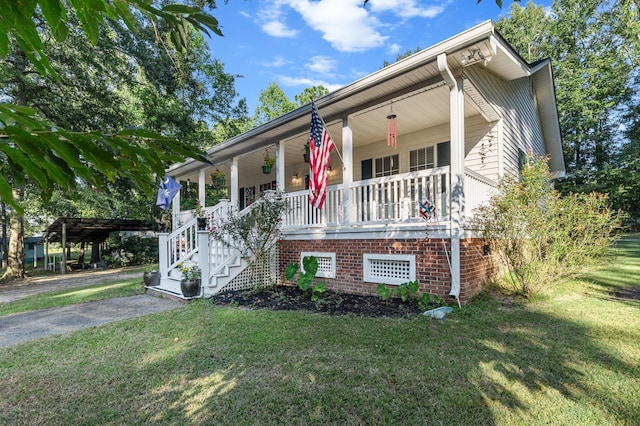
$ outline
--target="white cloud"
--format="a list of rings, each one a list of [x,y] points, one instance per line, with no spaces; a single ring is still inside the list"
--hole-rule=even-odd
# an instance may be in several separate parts
[[[286,60],[284,57],[280,56],[275,56],[271,62],[264,63],[261,65],[268,67],[277,68],[281,67],[290,63],[290,61]]]
[[[276,37],[294,37],[298,34],[298,30],[289,29],[284,23],[277,21],[269,21],[262,24],[261,27],[267,34]]]
[[[432,18],[444,12],[445,4],[423,7],[417,0],[372,0],[367,4],[369,4],[373,13],[391,12],[403,18],[412,18],[417,17],[428,18]]]
[[[387,49],[387,53],[391,55],[395,55],[400,51],[401,47],[400,45],[396,43],[391,43],[393,44],[388,45]]]
[[[314,56],[305,64],[305,68],[309,69],[311,71],[322,75],[329,76],[333,76],[338,63],[337,60],[331,58],[326,56]]]
[[[289,8],[298,13],[310,29],[321,33],[323,39],[332,45],[336,50],[344,52],[359,52],[382,46],[387,42],[388,36],[382,32],[392,26],[387,22],[381,22],[381,14],[392,14],[402,19],[421,18],[432,18],[442,13],[450,0],[445,0],[439,5],[424,6],[417,0],[371,0],[365,8],[362,0],[271,0],[264,3],[261,13],[262,27],[267,34],[278,37],[293,37],[300,32],[290,28],[284,22]]]
[[[329,83],[321,79],[317,79],[301,77],[292,77],[281,75],[276,78],[282,85],[286,87],[295,87],[300,86],[304,88],[308,87],[317,86],[323,86],[327,88],[330,92],[338,89],[342,87],[343,85]]]
[[[352,52],[362,51],[383,45],[387,37],[376,31],[380,24],[376,17],[372,16],[362,5],[362,0],[322,0],[318,1],[300,0],[288,0],[289,6],[299,13],[307,24],[314,30],[322,33],[323,38],[339,51]]]

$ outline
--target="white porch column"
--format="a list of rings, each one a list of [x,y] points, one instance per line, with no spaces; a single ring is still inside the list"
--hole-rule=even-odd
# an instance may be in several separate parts
[[[351,199],[350,188],[353,181],[353,134],[351,126],[351,117],[347,117],[342,120],[342,148],[343,170],[342,177],[343,175],[342,213],[342,226],[348,226],[356,221],[356,217],[355,216],[356,210],[351,204]]]
[[[62,247],[62,260],[60,266],[60,274],[64,274],[66,270],[67,253],[66,246],[67,243],[66,238],[66,224],[64,221],[62,224],[62,235],[61,239],[62,239],[61,243]]]
[[[168,245],[168,241],[169,233],[158,233],[159,249],[159,271],[161,275],[161,279],[168,278],[169,254]]]
[[[462,225],[464,218],[465,197],[464,190],[464,166],[465,144],[464,101],[463,78],[454,76],[448,65],[446,54],[440,54],[437,59],[439,70],[450,90],[450,147],[451,163],[450,168],[451,190],[450,233],[451,243],[451,277],[452,281],[450,295],[459,299],[460,291],[461,250],[460,243],[462,231]]]
[[[205,194],[206,184],[205,180],[206,180],[205,172],[204,168],[199,170],[198,181],[198,198],[200,205],[200,206],[205,207],[205,198],[206,200]]]
[[[198,263],[200,267],[201,271],[201,287],[203,291],[205,287],[209,284],[210,269],[209,250],[209,233],[206,229],[202,231],[197,231],[198,257]]]
[[[276,189],[283,192],[285,191],[286,182],[285,159],[285,155],[284,146],[279,140],[275,145],[276,171]]]
[[[460,242],[465,213],[464,159],[465,151],[464,128],[464,102],[463,79],[458,77],[456,87],[452,89],[450,93],[451,124],[451,248],[452,284],[450,295],[459,298],[460,292],[460,284],[461,254]]]
[[[234,211],[238,211],[239,207],[239,178],[238,157],[234,157],[231,162],[230,167],[230,192],[229,196],[231,201],[231,206]]]
[[[172,230],[174,231],[180,227],[179,221],[180,219],[180,197],[181,191],[178,191],[172,201]]]

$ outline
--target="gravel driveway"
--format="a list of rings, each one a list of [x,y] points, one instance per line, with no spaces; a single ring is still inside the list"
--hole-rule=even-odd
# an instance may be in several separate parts
[[[37,311],[21,313],[0,317],[0,348],[55,334],[61,334],[83,328],[96,326],[110,322],[177,308],[184,305],[181,301],[147,295],[137,295],[135,296],[116,298]],[[39,277],[28,278],[18,284],[4,286],[0,287],[0,303],[4,303],[39,293],[69,288],[141,277],[141,272],[131,272],[124,269],[97,271],[85,271],[57,276]]]

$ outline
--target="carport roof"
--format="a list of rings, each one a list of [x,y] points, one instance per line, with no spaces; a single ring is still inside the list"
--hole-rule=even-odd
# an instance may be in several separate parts
[[[66,217],[59,218],[46,229],[44,233],[44,240],[51,242],[62,242],[62,230],[63,224],[66,224],[66,242],[101,242],[105,240],[111,232],[120,231],[144,231],[155,230],[155,225],[151,222],[142,220],[120,219],[82,218],[73,218]]]

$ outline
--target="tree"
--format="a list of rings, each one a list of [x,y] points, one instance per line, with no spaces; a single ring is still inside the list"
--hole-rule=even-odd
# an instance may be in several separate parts
[[[41,116],[18,97],[15,104],[0,104],[0,153],[6,161],[0,176],[0,201],[5,202],[21,213],[20,199],[14,199],[13,185],[20,185],[25,175],[33,179],[45,199],[49,197],[54,185],[70,190],[76,189],[78,177],[98,187],[120,175],[140,187],[147,187],[154,174],[163,174],[164,163],[157,152],[171,152],[172,160],[182,160],[187,157],[201,158],[200,152],[172,139],[146,131],[132,130],[110,133],[69,131]],[[216,19],[194,7],[172,4],[156,9],[144,0],[133,0],[81,2],[68,11],[60,0],[33,0],[29,2],[14,3],[10,2],[5,5],[0,23],[0,58],[8,55],[11,41],[15,40],[20,52],[17,66],[27,72],[27,63],[32,63],[41,74],[59,77],[44,52],[44,45],[39,27],[47,23],[51,34],[58,42],[66,40],[70,32],[70,23],[76,18],[90,41],[95,45],[100,37],[100,30],[108,19],[122,20],[132,32],[138,30],[132,9],[151,19],[151,26],[160,20],[169,26],[169,38],[178,50],[186,50],[190,25],[207,33],[212,32],[221,35]]]
[[[619,206],[632,204],[622,201],[619,183],[615,182],[619,173],[619,148],[625,144],[624,136],[620,129],[626,128],[630,116],[624,112],[629,110],[637,85],[633,84],[633,76],[638,73],[640,51],[637,47],[637,35],[627,32],[628,14],[620,13],[621,9],[637,17],[637,7],[629,2],[607,2],[599,0],[555,0],[549,12],[529,1],[524,8],[515,3],[511,5],[509,16],[501,19],[497,25],[501,33],[522,55],[525,60],[531,63],[549,56],[552,60],[564,154],[568,177],[558,182],[557,187],[562,193],[599,191],[611,194],[609,200]]]
[[[8,270],[8,275],[19,276],[25,274],[22,262],[23,208],[21,204],[26,181],[31,179],[45,200],[50,198],[55,187],[74,192],[81,184],[96,189],[105,189],[105,184],[122,178],[138,189],[149,192],[153,191],[152,183],[156,174],[163,174],[166,161],[181,161],[188,157],[203,159],[200,152],[174,139],[144,130],[129,130],[109,132],[65,129],[39,113],[27,104],[27,94],[30,88],[24,78],[31,63],[40,74],[60,78],[44,51],[43,35],[50,35],[60,43],[68,38],[71,25],[76,18],[89,40],[95,45],[108,19],[121,20],[133,31],[137,28],[133,9],[151,18],[151,26],[160,20],[168,25],[170,40],[178,50],[186,50],[190,25],[204,32],[211,31],[220,35],[216,20],[199,9],[176,4],[157,9],[142,0],[99,1],[79,3],[67,11],[63,2],[55,0],[6,3],[0,23],[0,57],[7,57],[11,48],[16,72],[14,104],[0,104],[0,175],[0,202],[9,204],[14,212],[11,222],[11,243]],[[46,22],[50,31],[42,31]]]
[[[301,106],[310,103],[316,99],[329,93],[329,90],[325,87],[320,85],[318,86],[314,86],[306,88],[300,94],[293,96],[298,106]]]
[[[266,89],[261,91],[259,98],[259,103],[255,110],[254,119],[255,125],[260,125],[279,117],[295,109],[297,105],[291,101],[277,83],[273,82]]]
[[[396,58],[395,62],[397,62],[416,53],[417,53],[423,49],[419,46],[417,46],[415,50],[407,50],[403,53],[396,54]],[[388,66],[392,64],[391,63],[385,60],[383,63],[383,68]]]

